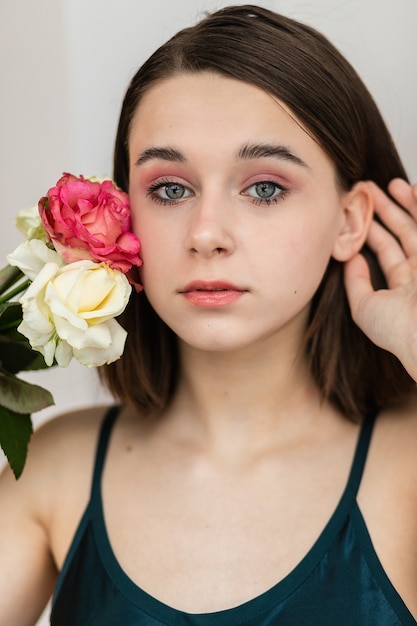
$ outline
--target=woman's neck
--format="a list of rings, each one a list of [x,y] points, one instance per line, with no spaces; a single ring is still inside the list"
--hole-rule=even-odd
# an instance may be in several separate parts
[[[178,432],[183,432],[207,445],[226,449],[229,453],[233,446],[237,451],[264,445],[276,437],[290,440],[301,432],[305,432],[318,427],[317,419],[320,415],[327,416],[329,412],[321,403],[318,390],[313,382],[303,355],[289,357],[287,351],[271,342],[265,342],[269,345],[251,346],[238,352],[203,352],[185,345],[181,345],[181,374],[179,387],[166,416]]]

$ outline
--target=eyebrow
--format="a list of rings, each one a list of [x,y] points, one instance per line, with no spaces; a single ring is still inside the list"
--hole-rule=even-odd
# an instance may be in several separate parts
[[[300,166],[310,169],[307,163],[290,151],[290,149],[282,145],[263,143],[261,144],[247,144],[240,149],[238,153],[238,158],[244,160],[258,159],[266,157],[272,157],[280,160],[289,161]]]
[[[150,147],[140,154],[138,158],[135,163],[136,167],[144,164],[151,160],[158,159],[173,162],[185,162],[186,158],[177,150],[173,148],[169,147]]]
[[[280,160],[289,161],[303,167],[310,169],[308,165],[301,158],[297,156],[286,147],[282,145],[263,143],[261,144],[246,144],[237,152],[237,159],[242,160],[251,160],[263,158],[275,158]],[[162,160],[172,162],[186,162],[187,160],[181,152],[171,147],[149,147],[141,153],[135,163],[136,166],[140,166],[152,160]]]

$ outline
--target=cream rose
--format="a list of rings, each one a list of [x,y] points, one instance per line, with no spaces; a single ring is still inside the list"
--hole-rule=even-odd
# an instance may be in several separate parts
[[[40,217],[38,206],[37,205],[30,208],[20,210],[16,217],[15,223],[17,228],[24,236],[27,240],[36,239],[46,241],[47,237]]]
[[[27,337],[32,347],[42,353],[48,366],[53,364],[54,358],[61,367],[67,366],[73,357],[86,366],[97,366],[117,360],[122,354],[127,333],[114,318],[123,311],[128,301],[131,289],[127,279],[121,272],[111,269],[103,263],[98,264],[88,260],[82,260],[62,267],[52,262],[47,262],[21,299],[23,318],[18,330]]]
[[[42,240],[35,239],[21,243],[11,254],[7,255],[7,260],[10,265],[18,267],[23,273],[26,276],[32,281],[36,279],[39,273],[47,263],[51,263],[60,267],[65,265],[64,261],[56,251],[49,248]]]

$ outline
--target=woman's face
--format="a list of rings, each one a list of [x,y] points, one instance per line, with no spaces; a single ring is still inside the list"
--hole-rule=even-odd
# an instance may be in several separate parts
[[[337,186],[334,167],[324,152],[277,100],[255,86],[211,73],[178,75],[156,85],[145,94],[134,117],[129,141],[130,183],[133,229],[141,240],[143,264],[141,274],[147,296],[156,311],[184,342],[203,350],[233,350],[290,336],[299,340],[305,328],[310,301],[321,280],[343,226],[342,194]]]

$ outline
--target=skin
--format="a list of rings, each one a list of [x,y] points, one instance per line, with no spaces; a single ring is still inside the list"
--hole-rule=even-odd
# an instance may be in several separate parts
[[[282,105],[258,88],[205,73],[199,76],[182,76],[157,86],[146,95],[135,117],[130,137],[130,188],[133,228],[140,237],[144,262],[141,276],[148,297],[159,314],[186,344],[203,350],[238,351],[261,344],[267,350],[271,341],[282,346],[282,341],[290,340],[294,349],[304,329],[310,301],[320,282],[331,255],[343,260],[362,245],[371,215],[371,207],[364,190],[343,195],[337,187],[333,165],[316,143],[295,122]],[[224,280],[245,291],[235,306],[198,309],[184,298],[185,287],[193,280]],[[249,146],[283,146],[303,164],[283,157],[239,158],[239,151]],[[170,203],[165,186],[152,192],[152,186],[165,183],[180,184],[185,196]],[[259,197],[254,185],[268,180],[271,187],[278,185],[268,203]],[[148,156],[151,150],[176,149],[176,160]],[[284,364],[293,355],[283,353]],[[164,97],[171,103],[165,111]]]
[[[156,420],[139,419],[135,412],[125,409],[112,436],[103,481],[104,510],[110,539],[121,566],[136,583],[167,604],[195,613],[232,607],[262,593],[292,570],[313,544],[333,512],[345,487],[359,428],[347,420],[330,405],[321,403],[299,349],[310,301],[330,256],[345,262],[347,291],[355,320],[378,343],[391,349],[414,375],[417,361],[402,327],[411,326],[417,281],[416,189],[395,180],[390,190],[409,211],[405,215],[371,182],[362,182],[344,194],[336,186],[334,168],[318,145],[294,122],[281,104],[255,87],[214,75],[178,76],[150,89],[135,115],[130,138],[132,223],[142,242],[144,287],[155,308],[180,337],[181,381],[172,403]],[[25,473],[17,484],[7,470],[0,479],[0,622],[24,626],[33,624],[52,588],[88,499],[95,444],[104,406],[52,420],[34,436]],[[417,471],[414,442],[417,435],[416,400],[411,397],[381,413],[374,434],[358,500],[378,554],[389,577],[415,616],[417,572],[416,545]],[[183,294],[190,281],[205,279],[232,283],[243,293],[224,306],[198,306]],[[365,237],[378,254],[391,288],[382,295],[373,293],[360,250]],[[267,144],[284,146],[303,163],[275,157],[236,159],[242,145]],[[289,189],[276,203],[258,204],[255,184],[269,180]],[[165,197],[172,184],[182,184],[187,190],[175,205],[162,205],[155,199]],[[172,147],[186,159],[167,160],[149,149]],[[374,210],[399,238],[401,243],[371,219]]]

